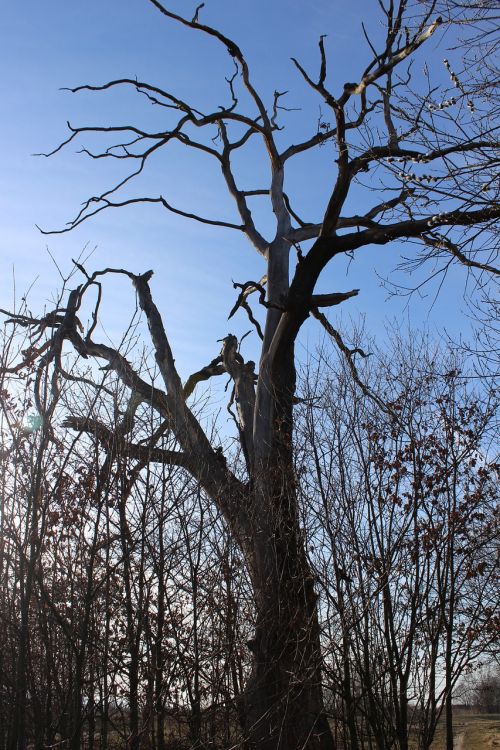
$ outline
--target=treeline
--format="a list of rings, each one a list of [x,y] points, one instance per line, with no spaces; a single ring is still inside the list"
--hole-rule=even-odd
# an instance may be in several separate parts
[[[154,749],[244,747],[245,687],[248,680],[254,618],[250,586],[240,553],[215,508],[181,465],[171,465],[175,446],[166,439],[161,421],[145,405],[136,408],[130,395],[105,372],[98,387],[85,373],[71,372],[72,389],[50,396],[50,411],[31,401],[33,374],[20,382],[12,362],[14,336],[4,344],[2,365],[0,473],[2,502],[0,522],[0,750],[19,750],[31,747]],[[302,526],[318,596],[323,657],[323,689],[339,749],[407,748],[410,736],[422,750],[429,748],[438,720],[452,721],[452,695],[464,671],[498,644],[498,469],[493,450],[497,402],[488,389],[474,390],[457,358],[429,351],[429,345],[398,341],[388,356],[372,356],[357,368],[323,353],[304,371],[297,413],[296,483],[299,489]],[[156,446],[131,456],[126,446],[150,443],[154,434]]]
[[[485,667],[477,671],[465,675],[460,684],[457,693],[458,699],[470,709],[484,713],[500,713],[500,666],[497,661],[496,665],[492,663],[488,663]]]
[[[307,372],[307,405],[303,419],[303,453],[299,465],[304,502],[304,525],[307,530],[323,616],[325,672],[331,697],[331,710],[346,748],[407,748],[410,735],[419,748],[429,748],[439,719],[453,726],[453,694],[461,674],[483,654],[495,648],[500,631],[497,601],[499,563],[498,534],[498,465],[495,452],[495,402],[493,394],[475,395],[455,359],[430,351],[428,340],[395,342],[391,355],[372,363],[362,378],[373,386],[361,395],[350,371],[341,373],[326,360],[317,373]]]

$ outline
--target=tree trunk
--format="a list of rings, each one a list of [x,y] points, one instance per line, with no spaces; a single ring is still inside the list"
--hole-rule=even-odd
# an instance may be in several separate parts
[[[39,496],[38,479],[40,471],[35,476],[36,485],[33,494],[33,503],[28,531],[30,539],[29,546],[29,554],[26,565],[21,557],[19,579],[21,596],[20,613],[20,622],[16,670],[15,703],[13,721],[8,742],[9,750],[25,750],[28,742],[28,665],[30,641],[30,607],[34,583],[35,567],[38,554],[37,538],[38,532],[38,504]],[[43,453],[40,448],[38,462]]]
[[[70,735],[68,746],[71,750],[79,750],[81,746],[83,714],[82,709],[82,681],[83,679],[81,669],[77,666],[75,673],[74,684],[72,688],[72,692],[70,704],[70,711],[68,731]]]
[[[333,750],[334,743],[324,709],[321,680],[321,657],[317,602],[313,576],[307,559],[298,519],[292,447],[292,396],[295,387],[293,361],[283,381],[289,388],[279,388],[283,398],[276,401],[273,431],[273,443],[267,467],[256,478],[254,494],[254,556],[252,572],[256,609],[256,629],[254,639],[248,644],[254,656],[253,673],[247,689],[247,724],[250,747],[262,750]]]
[[[270,441],[267,451],[259,445],[261,460],[254,466],[253,519],[253,559],[250,563],[256,608],[256,629],[254,639],[248,644],[254,656],[253,672],[247,688],[247,731],[250,747],[259,750],[334,750],[333,739],[324,708],[321,680],[321,653],[317,603],[313,575],[308,562],[299,525],[293,452],[293,399],[295,391],[294,341],[287,343],[275,356],[269,373],[273,400]]]
[[[319,631],[313,580],[303,554],[295,555],[288,545],[284,534],[280,540],[268,541],[276,567],[274,571],[269,570],[270,554],[265,562],[268,573],[258,581],[256,630],[254,640],[248,643],[254,655],[253,673],[247,687],[246,704],[247,731],[251,747],[260,750],[333,750],[334,745],[323,705],[321,681]]]
[[[21,601],[20,623],[16,672],[15,705],[14,714],[9,741],[9,750],[25,750],[27,742],[26,728],[28,723],[27,718],[27,654],[29,635],[29,598],[31,594],[31,571],[27,573],[26,590]],[[21,576],[24,570],[21,566]]]

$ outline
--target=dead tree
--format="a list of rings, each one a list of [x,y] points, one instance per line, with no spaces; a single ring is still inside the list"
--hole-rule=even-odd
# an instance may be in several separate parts
[[[246,57],[234,41],[201,20],[201,4],[192,18],[180,16],[157,0],[150,0],[164,19],[207,36],[229,53],[235,70],[228,80],[230,104],[206,113],[159,86],[127,78],[71,89],[101,92],[125,87],[163,109],[171,125],[157,133],[133,125],[70,127],[69,137],[53,153],[90,132],[111,140],[99,152],[84,151],[92,158],[120,159],[133,165],[128,175],[103,193],[90,197],[76,217],[60,232],[67,232],[105,210],[141,203],[154,203],[166,210],[211,227],[226,227],[246,235],[262,259],[263,279],[234,284],[240,293],[230,315],[245,310],[263,341],[258,365],[243,358],[235,335],[225,336],[220,354],[183,383],[177,371],[167,332],[149,286],[152,271],[138,275],[121,268],[84,273],[84,282],[70,293],[65,307],[42,319],[17,316],[17,322],[52,337],[26,354],[26,362],[38,361],[37,388],[49,370],[53,391],[64,374],[61,359],[62,345],[70,345],[80,358],[94,358],[113,370],[130,392],[129,413],[115,429],[70,415],[66,423],[75,430],[98,432],[101,442],[140,460],[180,465],[190,472],[217,505],[244,556],[253,589],[257,628],[248,645],[253,658],[253,674],[246,688],[246,724],[249,746],[258,750],[331,749],[334,745],[323,704],[320,637],[314,584],[298,519],[293,452],[293,412],[295,388],[295,343],[304,321],[312,314],[325,325],[356,372],[351,352],[321,311],[357,296],[359,289],[317,295],[315,286],[327,265],[342,257],[390,243],[410,247],[402,261],[409,268],[430,261],[434,277],[458,263],[481,288],[497,275],[491,231],[500,214],[494,171],[498,140],[489,121],[484,96],[467,90],[449,62],[449,87],[435,88],[430,78],[413,84],[409,63],[444,26],[435,4],[404,1],[379,3],[386,30],[384,42],[377,47],[363,28],[373,58],[354,83],[329,83],[325,38],[319,39],[319,70],[315,75],[294,59],[297,74],[316,94],[327,115],[313,123],[301,141],[283,147],[284,92],[275,91],[269,102],[255,89]],[[174,142],[201,152],[217,161],[238,216],[234,222],[208,217],[174,205],[168,195],[132,197],[126,191],[154,154]],[[148,325],[163,389],[142,378],[121,352],[95,339],[103,277],[118,273],[129,277]],[[236,476],[217,447],[211,444],[188,401],[197,384],[224,373],[230,375],[246,477]],[[336,151],[328,202],[321,216],[301,219],[285,186],[288,162],[323,145]],[[233,169],[235,156],[253,139],[260,139],[270,170],[270,183],[243,189]],[[163,418],[163,427],[146,442],[130,443],[128,425],[139,403],[147,403]],[[272,236],[262,234],[252,216],[252,201],[269,199],[276,219]],[[85,296],[97,288],[97,301],[91,326],[83,332],[77,316]],[[365,186],[368,209],[358,214],[345,213],[353,189]],[[177,449],[165,451],[156,446],[157,435],[167,432],[175,437]],[[266,323],[262,327],[249,302],[257,294]],[[37,402],[42,416],[51,406],[50,388],[47,403]],[[290,270],[290,253],[297,251],[297,264]]]

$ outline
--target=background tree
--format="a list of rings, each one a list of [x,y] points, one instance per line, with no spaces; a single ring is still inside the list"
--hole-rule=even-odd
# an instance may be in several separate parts
[[[499,644],[495,605],[499,571],[495,544],[498,533],[497,462],[487,451],[496,426],[496,406],[491,394],[472,393],[457,358],[443,358],[426,337],[412,336],[403,344],[395,338],[389,356],[379,353],[374,364],[363,367],[363,382],[372,389],[368,400],[352,380],[352,373],[323,352],[319,356],[319,369],[307,369],[304,378],[304,402],[298,422],[298,459],[303,517],[311,560],[317,576],[325,658],[325,679],[336,719],[347,747],[364,747],[368,736],[377,748],[407,747],[412,736],[421,748],[430,748],[439,718],[445,718],[448,737],[453,738],[451,699],[457,683],[468,667]],[[388,412],[384,414],[376,400],[383,398]]]
[[[412,738],[428,750],[439,719],[446,716],[450,736],[454,728],[445,710],[463,672],[497,649],[499,629],[495,609],[498,585],[498,467],[491,452],[496,416],[495,394],[473,389],[456,356],[441,356],[428,339],[393,340],[389,354],[376,352],[354,370],[324,352],[301,381],[295,440],[300,523],[317,591],[324,694],[336,744],[352,747],[407,747]],[[118,414],[129,414],[124,391],[113,392],[112,381],[100,388],[98,401],[83,390],[93,381],[75,372],[61,416],[72,411],[71,426],[85,425],[75,439],[51,420],[59,457],[45,472],[45,519],[29,608],[29,655],[23,734],[27,742],[61,742],[76,747],[130,745],[159,748],[217,744],[230,748],[243,741],[247,715],[241,693],[250,669],[251,630],[255,615],[241,554],[212,502],[183,469],[160,462],[171,440],[165,433],[141,459],[142,434],[149,442],[154,412],[149,406],[138,407],[130,434],[123,435],[123,417],[110,429],[101,421],[114,394]],[[14,657],[3,678],[6,713],[4,726],[18,744],[15,690],[18,666],[21,590],[15,584],[23,546],[10,543],[30,531],[29,488],[13,481],[17,460],[4,471],[3,561],[2,620]],[[4,414],[15,408],[5,389]],[[37,436],[26,430],[23,440],[29,445]],[[33,476],[22,464],[19,479]],[[4,374],[4,385],[16,385]]]
[[[500,709],[500,683],[498,665],[493,663],[488,665],[478,673],[467,675],[461,682],[457,694],[457,698],[464,701],[468,706],[477,710],[492,713],[498,713]]]

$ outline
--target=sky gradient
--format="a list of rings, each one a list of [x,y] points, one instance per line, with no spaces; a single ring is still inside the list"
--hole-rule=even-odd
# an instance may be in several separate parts
[[[227,315],[235,300],[232,281],[258,280],[264,272],[262,261],[240,233],[191,223],[156,206],[142,206],[104,212],[67,234],[44,235],[36,228],[59,229],[77,213],[83,200],[104,190],[118,178],[122,165],[90,160],[75,151],[98,143],[91,137],[72,144],[49,159],[32,154],[50,151],[67,137],[66,120],[73,125],[162,124],[163,112],[125,91],[71,94],[60,88],[130,76],[159,85],[203,110],[213,110],[230,99],[225,78],[233,73],[231,58],[216,42],[165,20],[147,0],[36,3],[32,0],[23,4],[8,3],[4,11],[1,47],[4,115],[0,124],[2,155],[0,225],[0,307],[12,308],[14,284],[17,300],[30,286],[29,306],[34,313],[50,303],[62,281],[49,251],[65,277],[72,270],[71,259],[95,250],[86,266],[89,271],[108,266],[123,267],[134,272],[155,271],[152,288],[166,324],[183,378],[218,354],[219,339],[230,331],[241,335],[250,326],[242,314],[228,324]],[[298,0],[252,1],[208,0],[201,18],[234,39],[248,57],[254,84],[269,105],[275,89],[288,92],[286,106],[298,110],[285,113],[287,129],[280,136],[284,144],[309,133],[322,114],[317,100],[305,87],[289,58],[295,55],[310,71],[317,72],[319,35],[326,34],[332,89],[357,78],[370,54],[362,36],[360,12],[375,39],[380,30],[376,2],[315,0],[305,3]],[[342,291],[360,287],[360,296],[342,305],[343,320],[365,318],[368,331],[377,337],[388,319],[439,332],[467,330],[462,293],[465,277],[461,270],[452,271],[436,300],[432,284],[425,299],[390,299],[381,281],[394,264],[398,251],[392,246],[364,249],[351,265],[341,261],[328,269],[318,291]],[[176,146],[158,157],[134,187],[132,193],[164,197],[180,208],[222,220],[238,221],[217,167],[203,155]],[[290,186],[301,213],[308,221],[320,221],[334,177],[332,151],[327,145],[310,158],[298,158],[290,173]],[[102,314],[102,334],[116,343],[136,302],[127,280],[111,281]],[[240,182],[247,188],[267,187],[269,179],[262,147],[255,141],[239,164]],[[425,59],[443,60],[446,45],[433,39],[416,60],[420,73]],[[313,348],[319,331],[308,323],[302,335],[302,345]],[[195,6],[179,0],[168,7],[190,16]],[[256,206],[263,230],[272,227],[269,212]],[[367,206],[350,204],[353,213]],[[81,280],[76,274],[69,287]]]

